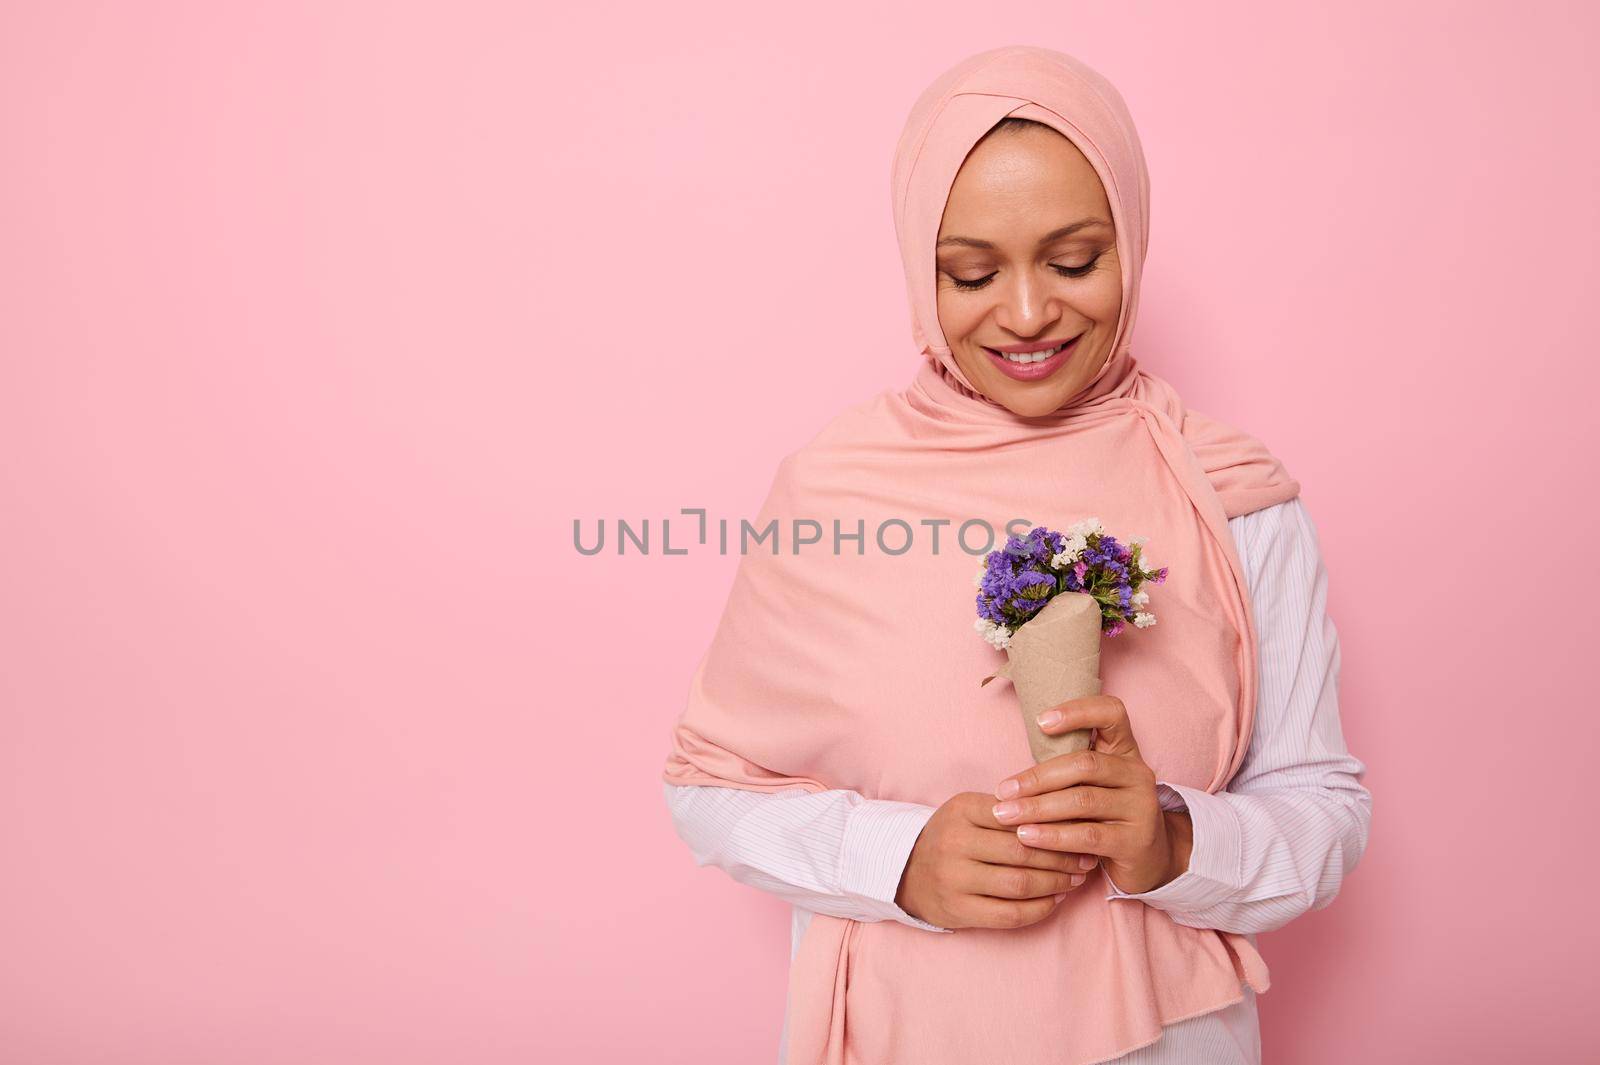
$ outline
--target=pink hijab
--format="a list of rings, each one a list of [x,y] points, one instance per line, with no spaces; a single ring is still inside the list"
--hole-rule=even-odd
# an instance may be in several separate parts
[[[742,555],[721,623],[693,678],[687,706],[672,732],[665,781],[761,791],[851,789],[873,798],[940,805],[960,791],[991,792],[1000,779],[1033,764],[1012,690],[978,683],[1004,659],[975,632],[974,578],[988,523],[1001,547],[1012,519],[1060,529],[1092,514],[1120,536],[1142,534],[1171,577],[1151,594],[1159,625],[1104,644],[1102,688],[1125,701],[1141,751],[1160,779],[1219,792],[1239,768],[1248,748],[1257,688],[1252,614],[1227,519],[1295,497],[1299,486],[1257,440],[1185,408],[1169,384],[1137,367],[1129,349],[1147,240],[1148,182],[1140,142],[1120,93],[1076,58],[1037,47],[1004,47],[972,56],[938,78],[914,104],[895,156],[891,191],[921,363],[909,386],[850,407],[780,464],[754,529],[777,520],[780,538]],[[1099,868],[1046,919],[1021,929],[960,929],[945,935],[890,921],[862,922],[814,913],[790,972],[789,1065],[972,1065],[1085,1065],[1156,1041],[1164,1025],[1225,1007],[1269,986],[1266,965],[1247,936],[1186,926],[1135,899],[1108,899]],[[936,320],[934,246],[949,188],[969,149],[1005,116],[1032,117],[1069,137],[1092,163],[1109,196],[1122,270],[1123,306],[1111,357],[1084,393],[1045,417],[1022,418],[973,389],[954,362]],[[823,530],[822,542],[800,547],[790,536],[809,519]]]

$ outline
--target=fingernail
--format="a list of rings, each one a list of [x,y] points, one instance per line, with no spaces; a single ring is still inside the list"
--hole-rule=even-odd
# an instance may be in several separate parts
[[[1057,904],[1061,903],[1066,897],[1066,893],[1061,893],[1053,896],[1054,903]]]
[[[1086,870],[1092,869],[1097,863],[1096,859],[1086,856],[1080,857],[1080,868]]]
[[[1009,779],[1000,783],[995,792],[997,798],[1002,799],[1007,799],[1017,794],[1020,789],[1020,783],[1014,779]]]
[[[1011,802],[1001,802],[993,806],[992,811],[994,815],[997,819],[1001,819],[1014,816],[1018,813],[1018,804]]]
[[[1079,886],[1083,883],[1086,878],[1083,874],[1073,874],[1070,879],[1071,882],[1074,887]]]
[[[1037,838],[1040,832],[1038,826],[1028,825],[1017,828],[1017,835],[1024,840],[1029,840]]]
[[[1041,727],[1047,727],[1052,726],[1060,722],[1063,718],[1062,713],[1058,710],[1050,710],[1038,716],[1037,721]]]

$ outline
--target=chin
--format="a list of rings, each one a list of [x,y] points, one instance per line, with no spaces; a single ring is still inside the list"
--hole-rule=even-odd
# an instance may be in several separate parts
[[[1050,414],[1056,411],[1081,389],[1081,383],[1074,386],[1072,378],[1059,373],[1038,382],[1025,384],[997,374],[968,375],[988,397],[1014,413],[1026,417],[1037,417]]]
[[[1053,389],[1026,393],[1019,395],[999,395],[994,398],[1014,413],[1026,417],[1038,417],[1052,413],[1059,409],[1068,397],[1059,394],[1059,390]]]

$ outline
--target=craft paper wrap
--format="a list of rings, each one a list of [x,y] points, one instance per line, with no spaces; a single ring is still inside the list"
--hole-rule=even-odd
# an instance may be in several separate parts
[[[1036,763],[1064,754],[1089,748],[1093,730],[1078,729],[1057,735],[1045,734],[1038,725],[1037,715],[1068,700],[1100,694],[1101,684],[1099,667],[1102,632],[1102,610],[1092,596],[1079,592],[1065,592],[1054,595],[1039,612],[1014,632],[1006,649],[1007,661],[980,683],[986,684],[997,676],[1010,681],[1018,695],[1031,754]]]

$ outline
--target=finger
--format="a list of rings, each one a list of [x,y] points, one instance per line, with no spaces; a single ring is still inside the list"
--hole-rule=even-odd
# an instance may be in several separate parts
[[[996,810],[1015,812],[1001,812],[996,819],[1009,826],[1033,823],[1085,820],[1111,822],[1131,822],[1139,815],[1141,807],[1132,788],[1108,788],[1089,785],[1077,785],[1035,796],[1016,799],[997,805]]]
[[[1045,870],[1024,867],[988,864],[981,862],[960,863],[954,881],[956,887],[965,893],[1008,899],[1026,899],[1046,897],[1069,891],[1083,882],[1084,873]]]
[[[999,830],[975,832],[964,853],[974,860],[1000,865],[1021,866],[1065,872],[1081,872],[1098,864],[1098,857],[1040,849],[1026,845],[1017,836],[1013,827]]]
[[[1138,757],[1123,757],[1099,750],[1083,750],[1055,756],[1006,779],[1017,783],[1018,791],[1007,801],[1084,784],[1091,784],[1106,787],[1140,787],[1147,775],[1153,780],[1152,771]],[[996,787],[996,796],[1005,788]]]
[[[1009,928],[1022,927],[1036,923],[1051,914],[1057,906],[1057,900],[1050,896],[1040,899],[1008,900],[978,895],[971,895],[964,898],[964,909],[972,918],[977,926],[992,928]]]
[[[1085,854],[1116,858],[1131,855],[1135,848],[1134,826],[1090,821],[1060,821],[1037,824],[1018,825],[1018,838],[1030,846],[1059,851],[1073,851]]]
[[[1042,713],[1040,720],[1040,730],[1050,736],[1078,729],[1094,728],[1097,732],[1093,744],[1094,749],[1125,756],[1137,754],[1138,749],[1125,705],[1118,697],[1107,695],[1095,695],[1066,701]]]

